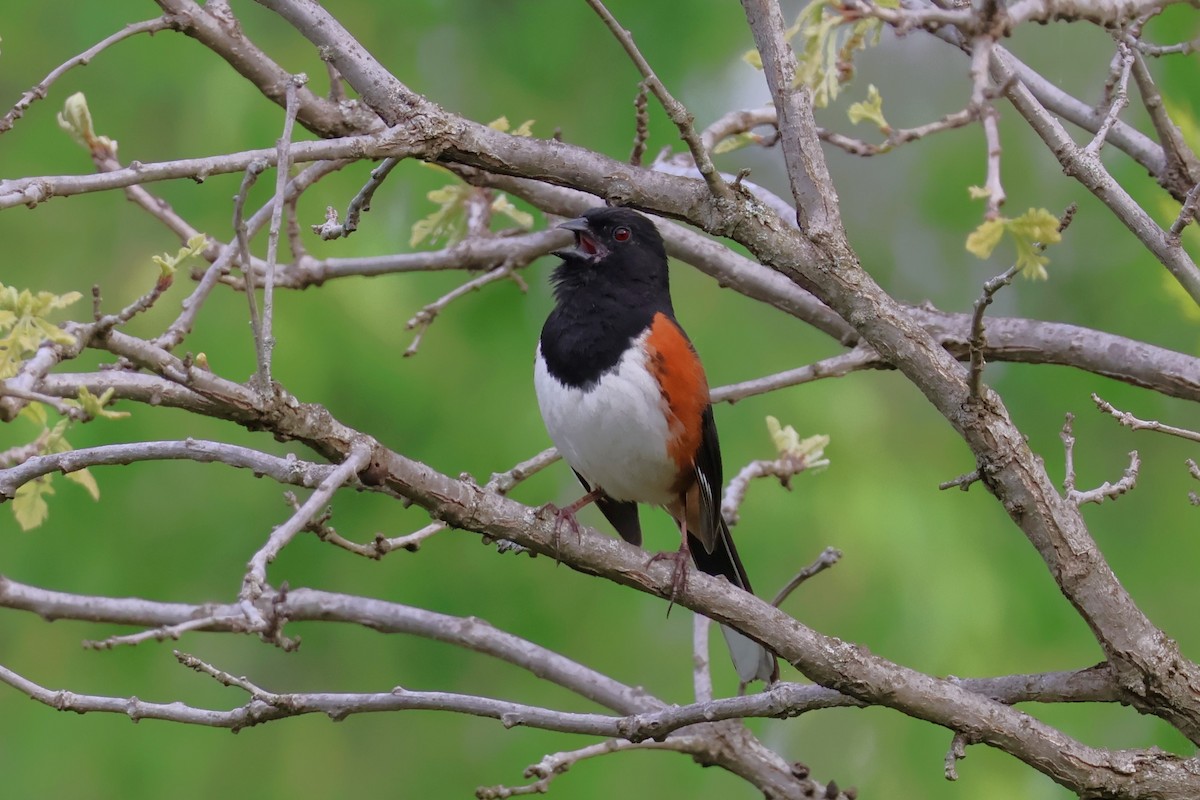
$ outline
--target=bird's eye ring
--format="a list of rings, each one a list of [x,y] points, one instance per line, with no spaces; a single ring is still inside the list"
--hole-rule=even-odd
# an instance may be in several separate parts
[[[630,228],[623,226],[619,226],[613,232],[613,239],[618,242],[623,242],[628,240],[631,235]]]

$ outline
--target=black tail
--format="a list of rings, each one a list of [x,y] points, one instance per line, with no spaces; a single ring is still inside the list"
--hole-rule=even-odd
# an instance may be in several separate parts
[[[701,541],[689,533],[688,542],[693,561],[699,570],[711,575],[724,577],[731,583],[749,593],[753,593],[748,577],[733,542],[731,534],[726,523],[719,515],[719,533],[712,552],[708,552]],[[779,670],[776,657],[762,645],[729,626],[721,625],[722,631],[732,656],[736,670],[742,682],[747,683],[753,680],[761,680],[769,684],[779,680]]]

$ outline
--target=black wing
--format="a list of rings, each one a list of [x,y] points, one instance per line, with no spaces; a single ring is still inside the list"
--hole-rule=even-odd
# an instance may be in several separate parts
[[[754,593],[733,541],[731,533],[720,511],[720,495],[723,479],[721,458],[716,428],[711,406],[707,406],[702,417],[702,440],[695,464],[699,493],[701,538],[688,533],[689,547],[693,561],[698,569],[710,575],[722,576],[746,592]],[[770,684],[779,679],[778,664],[773,654],[760,644],[728,626],[721,626],[742,683],[757,679]]]
[[[616,501],[606,496],[602,496],[595,501],[597,506],[620,536],[626,541],[636,546],[642,546],[642,535],[637,505],[635,502],[626,502]],[[591,492],[591,487],[578,472],[574,473],[587,492]]]

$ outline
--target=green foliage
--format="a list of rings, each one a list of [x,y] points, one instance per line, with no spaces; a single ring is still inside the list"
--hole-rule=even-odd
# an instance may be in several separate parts
[[[850,81],[854,74],[854,52],[878,44],[883,28],[881,20],[869,17],[856,18],[848,15],[829,0],[813,0],[800,13],[795,23],[786,30],[785,37],[789,42],[799,39],[794,45],[798,62],[795,85],[805,85],[812,91],[814,104],[818,107],[824,107],[837,98],[842,86]],[[743,60],[758,69],[762,69],[761,54],[756,50],[750,50],[743,55]],[[886,8],[898,8],[898,0],[883,0],[877,4]]]
[[[882,98],[875,84],[869,84],[868,89],[868,95],[867,100],[854,103],[847,110],[848,118],[852,124],[857,124],[863,121],[873,122],[885,134],[891,130],[891,126],[887,122],[882,111]]]
[[[46,315],[75,303],[82,295],[76,291],[60,295],[22,290],[0,284],[0,379],[14,377],[24,362],[46,341],[62,345],[73,345],[76,338],[48,320]],[[84,387],[77,398],[62,401],[66,408],[76,410],[71,419],[60,420],[51,427],[44,404],[30,401],[18,415],[39,429],[33,439],[35,455],[64,452],[74,449],[64,436],[74,421],[88,421],[96,418],[117,419],[129,416],[128,412],[113,411],[106,408],[113,398],[112,388],[97,396]],[[47,496],[54,494],[51,476],[46,475],[19,487],[12,504],[12,511],[19,526],[26,531],[40,526],[48,516]],[[84,487],[95,501],[99,499],[99,488],[93,476],[84,469],[65,475],[68,479]],[[156,257],[156,261],[165,264],[170,260]]]
[[[732,152],[759,141],[760,137],[752,132],[748,131],[724,138],[713,147],[713,154],[718,155]]]
[[[1048,276],[1045,267],[1050,261],[1042,253],[1046,246],[1060,242],[1059,219],[1045,208],[1033,209],[1016,218],[1002,217],[982,222],[967,238],[966,249],[978,258],[987,259],[1007,232],[1011,236],[1017,251],[1016,264],[1024,278],[1045,280]]]
[[[466,234],[467,205],[474,193],[479,190],[462,183],[451,183],[427,193],[427,199],[439,205],[438,209],[412,225],[409,245],[415,247],[425,242],[451,244],[461,240]],[[509,218],[519,227],[526,230],[530,229],[534,222],[533,216],[515,207],[503,193],[497,193],[491,203],[491,211]],[[493,129],[523,137],[531,136],[534,119],[527,120],[512,131],[508,118],[503,116],[488,124]],[[428,165],[434,169],[448,171],[435,165]]]
[[[6,379],[16,374],[22,362],[32,355],[43,342],[47,340],[62,345],[74,344],[75,338],[45,318],[49,313],[66,307],[78,301],[82,295],[76,291],[58,295],[48,292],[34,293],[28,290],[22,290],[0,283],[0,379]]]
[[[779,456],[804,459],[810,470],[823,468],[829,465],[829,461],[824,454],[824,449],[830,444],[830,437],[826,435],[816,435],[801,439],[798,433],[792,425],[782,426],[776,417],[767,414],[765,419],[768,432]]]
[[[131,416],[128,412],[111,411],[105,407],[113,400],[113,389],[107,390],[99,396],[94,395],[84,387],[80,389],[78,399],[63,401],[64,406],[78,411],[69,418],[59,420],[51,425],[44,405],[33,401],[23,408],[19,416],[40,429],[33,441],[35,455],[41,455],[66,452],[74,449],[64,435],[75,423],[98,418],[119,419]],[[25,532],[38,527],[48,519],[49,509],[46,497],[54,494],[52,475],[45,475],[19,487],[11,509],[18,524]],[[99,487],[93,475],[85,468],[63,475],[69,480],[83,487],[95,502],[100,498]]]
[[[54,494],[54,490],[50,480],[51,476],[46,475],[26,483],[17,489],[16,494],[12,502],[12,508],[15,519],[23,531],[28,531],[40,526],[48,516],[48,505],[44,496]]]
[[[161,271],[160,278],[167,279],[172,278],[178,266],[186,260],[202,253],[207,245],[207,237],[203,234],[197,234],[188,240],[185,246],[179,248],[174,256],[166,253],[152,257],[153,262],[159,266]]]
[[[81,92],[76,92],[65,100],[63,109],[57,116],[59,127],[66,132],[81,146],[90,151],[98,151],[107,152],[115,156],[117,152],[117,142],[109,137],[96,134],[92,118],[85,95]]]

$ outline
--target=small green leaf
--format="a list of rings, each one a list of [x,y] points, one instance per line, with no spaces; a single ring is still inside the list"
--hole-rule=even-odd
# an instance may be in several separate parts
[[[111,387],[98,396],[93,395],[86,387],[80,387],[78,397],[78,404],[89,419],[101,418],[110,419],[119,419],[129,417],[130,412],[109,410],[107,406],[112,400],[115,390]]]
[[[41,525],[48,516],[48,506],[45,500],[45,495],[53,495],[54,491],[50,481],[50,476],[42,476],[23,485],[17,489],[12,505],[14,517],[23,531],[29,531]]]
[[[792,425],[782,426],[775,417],[768,415],[765,420],[773,444],[780,457],[804,458],[810,468],[817,468],[827,466],[829,462],[824,456],[824,451],[830,441],[829,435],[816,435],[802,439]]]
[[[174,256],[168,253],[152,256],[152,261],[160,267],[161,277],[166,278],[173,276],[178,266],[187,259],[198,255],[203,252],[207,245],[207,237],[203,234],[199,234],[190,238],[184,246],[180,248]]]
[[[63,110],[56,116],[60,128],[67,132],[76,142],[89,151],[100,150],[116,155],[117,149],[117,142],[105,136],[100,136],[95,133],[93,122],[85,95],[81,92],[77,92],[66,99]]]
[[[967,187],[970,199],[974,200],[985,199],[991,197],[991,191],[983,187],[971,185]]]
[[[100,493],[98,485],[94,477],[88,469],[84,468],[70,473],[65,473],[64,477],[84,487],[95,502],[100,499]]]
[[[413,224],[409,245],[414,247],[427,240],[431,242],[445,240],[447,244],[451,244],[461,238],[466,229],[465,204],[470,195],[471,187],[459,184],[451,184],[429,192],[426,197],[440,206],[437,210]]]
[[[1025,214],[1010,221],[1009,228],[1012,233],[1017,250],[1017,258],[1016,263],[1025,278],[1045,280],[1049,277],[1044,267],[1050,260],[1041,253],[1046,246],[1060,242],[1059,221],[1055,215],[1044,209],[1031,209]]]
[[[71,292],[61,295],[45,292],[34,293],[28,290],[18,290],[0,283],[0,380],[16,374],[24,360],[33,354],[45,340],[64,345],[74,344],[75,340],[73,336],[44,318],[46,314],[70,305],[80,299],[81,295],[77,292]]]
[[[502,116],[488,123],[488,127],[501,132],[507,132],[510,128],[510,122],[506,116]]]
[[[47,427],[48,419],[44,404],[32,402],[27,405],[19,412],[19,416],[28,420],[37,426],[43,428]]]
[[[515,129],[511,131],[511,136],[528,137],[532,136],[532,126],[536,120],[528,119]]]
[[[751,132],[743,132],[735,135],[726,137],[716,144],[712,151],[714,155],[718,155],[735,151],[751,144],[756,144],[759,140],[759,136]]]
[[[1017,218],[1001,218],[985,221],[968,236],[966,246],[968,251],[980,258],[988,258],[1006,231],[1011,235],[1017,252],[1016,264],[1024,278],[1045,280],[1048,276],[1045,267],[1050,260],[1042,254],[1046,246],[1060,242],[1059,219],[1046,209],[1031,209]]]
[[[491,206],[492,210],[507,217],[523,229],[527,230],[531,229],[534,223],[534,219],[532,215],[519,209],[503,194],[499,194],[493,202]]]
[[[972,254],[981,259],[985,259],[989,257],[1002,238],[1005,230],[1005,221],[1001,219],[984,221],[967,237],[966,249]]]
[[[868,97],[866,101],[853,103],[847,110],[849,119],[852,124],[857,124],[865,120],[874,122],[880,130],[886,132],[891,129],[883,115],[882,108],[882,98],[876,86],[872,84],[868,86]]]
[[[757,49],[751,49],[742,54],[742,60],[757,70],[763,70],[763,64],[761,55]]]

